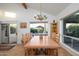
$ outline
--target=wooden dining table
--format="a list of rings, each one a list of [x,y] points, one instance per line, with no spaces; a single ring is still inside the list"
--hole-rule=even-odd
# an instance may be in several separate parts
[[[42,38],[39,37],[41,36],[36,36],[32,37],[30,41],[29,41],[23,46],[26,48],[50,48],[54,49],[55,48],[59,48],[60,47],[59,44],[52,39],[49,38],[51,37],[46,36],[42,36]]]

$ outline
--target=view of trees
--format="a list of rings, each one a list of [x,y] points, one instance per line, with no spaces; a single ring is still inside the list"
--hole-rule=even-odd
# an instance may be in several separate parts
[[[67,32],[70,34],[67,34],[71,36],[78,37],[79,39],[79,25],[70,25],[69,27],[68,25]]]
[[[10,25],[10,30],[11,34],[17,33],[16,32],[16,28],[11,26]]]
[[[42,23],[44,22],[38,23],[39,22],[35,23],[31,23],[30,26],[30,32],[34,34],[47,34],[48,32],[48,23]]]
[[[37,29],[33,28],[31,28],[31,33],[37,33],[38,32]]]
[[[47,33],[47,31],[42,28],[32,28],[30,29],[31,33],[43,33],[43,32]]]

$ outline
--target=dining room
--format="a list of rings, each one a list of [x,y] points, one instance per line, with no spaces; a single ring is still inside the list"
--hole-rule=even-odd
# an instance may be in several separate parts
[[[31,3],[15,3],[11,4],[3,3],[4,4],[0,4],[1,12],[2,13],[1,16],[3,16],[0,21],[2,22],[0,23],[4,23],[4,22],[8,23],[15,22],[13,23],[17,25],[16,28],[16,45],[11,49],[7,51],[9,52],[5,54],[4,51],[3,52],[2,50],[0,55],[19,55],[23,56],[21,55],[28,56],[55,56],[66,55],[70,55],[70,52],[69,54],[67,50],[66,52],[66,47],[65,49],[61,47],[60,42],[61,44],[60,40],[61,41],[60,37],[60,33],[59,28],[60,30],[59,22],[60,21],[56,19],[56,14],[57,16],[59,12],[60,14],[60,11],[64,10],[64,8],[65,8],[70,4],[67,4],[63,3],[65,4],[60,3],[62,4],[55,3],[57,4],[50,3],[52,4],[48,3],[37,3],[39,4]],[[11,38],[11,41],[14,41],[13,35]],[[6,17],[5,12],[7,12],[8,13]],[[1,40],[0,38],[0,42],[1,44]],[[12,44],[14,43],[10,43],[10,45]],[[53,8],[54,6],[55,8],[55,9]],[[3,48],[5,47],[4,45]],[[59,11],[58,9],[59,7]],[[1,7],[2,6],[4,7]],[[11,16],[12,15],[14,16]]]

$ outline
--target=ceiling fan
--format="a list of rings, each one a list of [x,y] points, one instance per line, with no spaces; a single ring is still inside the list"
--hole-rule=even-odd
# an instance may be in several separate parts
[[[26,10],[27,8],[27,4],[26,3],[22,3],[22,5]]]

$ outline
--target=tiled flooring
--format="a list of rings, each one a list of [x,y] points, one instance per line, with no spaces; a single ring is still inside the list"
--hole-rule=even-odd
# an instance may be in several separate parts
[[[0,56],[25,56],[25,50],[22,45],[16,45],[16,46],[11,49],[12,50],[6,51],[0,51]],[[65,50],[61,48],[58,50],[58,55],[61,56],[71,56],[71,54],[70,54]]]

